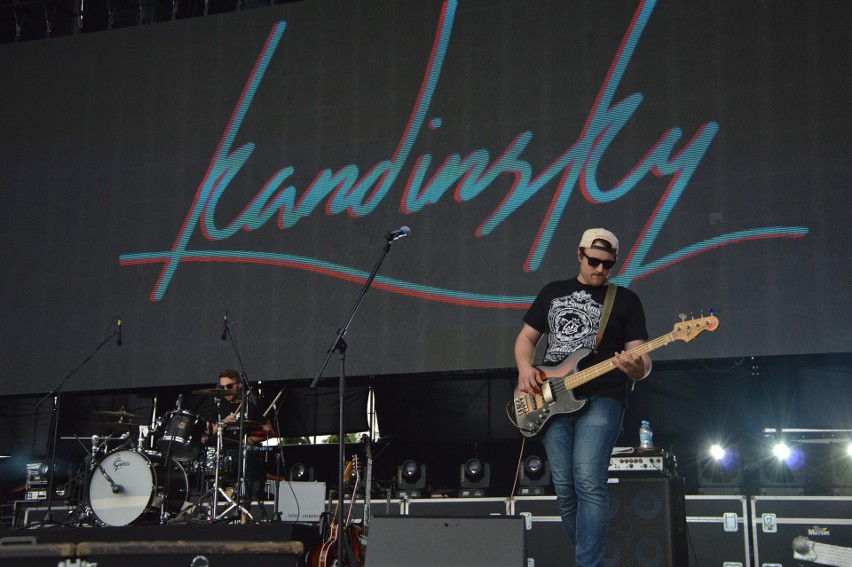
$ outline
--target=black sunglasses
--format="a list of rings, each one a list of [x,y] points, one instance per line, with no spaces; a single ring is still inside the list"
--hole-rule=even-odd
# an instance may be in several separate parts
[[[591,267],[595,268],[602,264],[605,269],[611,269],[616,263],[616,259],[609,259],[605,260],[588,256],[583,250],[582,254],[586,259]]]
[[[235,382],[227,384],[221,384],[219,385],[221,389],[225,389],[229,390],[232,389],[236,389],[239,383]]]

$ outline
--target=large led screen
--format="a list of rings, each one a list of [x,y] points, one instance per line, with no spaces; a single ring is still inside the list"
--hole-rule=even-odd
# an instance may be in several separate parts
[[[611,278],[642,296],[652,338],[666,334],[679,319],[714,312],[721,322],[717,332],[655,351],[654,359],[673,360],[848,351],[850,342],[848,183],[852,175],[852,122],[849,111],[852,4],[844,0],[812,2],[494,1],[310,0],[262,9],[0,47],[0,164],[3,174],[1,358],[17,392],[47,392],[64,379],[67,391],[211,383],[221,368],[243,365],[251,380],[310,379],[317,375],[340,328],[354,312],[347,334],[346,372],[358,376],[509,368],[523,312],[544,283],[577,275],[576,247],[584,229],[602,225],[619,235],[620,253]],[[406,226],[411,234],[386,246],[386,233]],[[335,355],[323,376],[336,377],[340,365]],[[354,310],[370,272],[379,273]]]

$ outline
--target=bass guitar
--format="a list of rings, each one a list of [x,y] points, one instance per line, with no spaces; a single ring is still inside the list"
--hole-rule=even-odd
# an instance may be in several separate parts
[[[614,357],[579,371],[578,364],[592,352],[589,348],[580,348],[558,365],[551,367],[536,367],[544,383],[538,392],[519,395],[517,391],[514,400],[510,402],[511,410],[514,414],[514,424],[525,437],[533,437],[541,432],[549,419],[556,415],[576,412],[586,404],[586,400],[576,398],[572,390],[616,368]],[[717,318],[713,315],[688,320],[682,315],[682,321],[674,325],[672,332],[657,338],[628,351],[638,357],[678,340],[688,342],[706,330],[715,331],[719,323]]]

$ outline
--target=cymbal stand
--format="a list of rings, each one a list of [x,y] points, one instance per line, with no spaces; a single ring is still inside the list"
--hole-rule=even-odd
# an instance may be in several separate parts
[[[274,487],[274,511],[272,521],[282,521],[281,512],[279,509],[279,497],[281,477],[281,468],[284,462],[284,454],[279,431],[279,412],[280,404],[283,403],[287,388],[285,385],[273,400],[270,405],[263,414],[263,418],[267,418],[271,410],[274,416],[273,423],[277,442],[275,451],[276,457],[276,475]]]
[[[246,478],[247,438],[245,427],[245,421],[251,407],[257,403],[240,354],[235,335],[232,331],[231,327],[226,321],[222,339],[229,338],[240,368],[239,376],[241,384],[240,401],[239,408],[240,412],[239,423],[239,441],[238,454],[239,462],[237,478],[235,489],[237,497],[228,510],[237,507],[249,519],[254,520],[247,508],[243,506],[246,493],[246,484],[253,481]],[[250,500],[246,506],[251,507]],[[226,309],[226,315],[230,313]]]

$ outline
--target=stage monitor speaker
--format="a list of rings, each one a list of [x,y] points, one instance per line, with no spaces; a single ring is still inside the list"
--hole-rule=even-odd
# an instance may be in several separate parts
[[[605,561],[606,567],[618,567],[629,565],[640,567],[683,567],[689,564],[686,525],[684,486],[683,479],[666,476],[646,477],[630,477],[610,478],[610,516]]]
[[[371,521],[365,567],[434,567],[438,565],[445,567],[524,567],[526,563],[525,538],[525,519],[521,516],[445,517],[406,516],[377,516]]]

